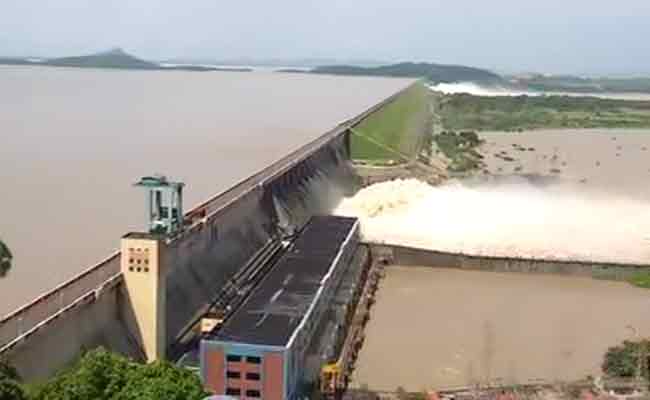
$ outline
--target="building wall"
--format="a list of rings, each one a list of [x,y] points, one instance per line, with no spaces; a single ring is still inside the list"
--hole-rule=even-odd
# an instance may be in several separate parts
[[[285,353],[284,349],[270,346],[242,344],[207,340],[203,340],[201,344],[201,367],[202,379],[207,390],[215,394],[226,395],[247,399],[281,400],[285,399]]]

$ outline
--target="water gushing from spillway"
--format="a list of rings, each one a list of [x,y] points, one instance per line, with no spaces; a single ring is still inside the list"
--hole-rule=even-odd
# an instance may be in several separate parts
[[[643,201],[577,188],[568,184],[536,185],[524,179],[514,179],[505,181],[475,185],[466,182],[452,181],[437,188],[413,179],[379,183],[363,189],[354,196],[341,202],[335,214],[360,217],[363,238],[368,241],[474,255],[586,261],[645,263],[650,261],[650,207]]]

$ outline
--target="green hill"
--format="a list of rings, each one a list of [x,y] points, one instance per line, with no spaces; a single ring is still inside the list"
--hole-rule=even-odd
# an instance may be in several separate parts
[[[468,81],[485,84],[504,84],[505,82],[501,76],[487,70],[467,66],[404,62],[396,64],[374,67],[365,67],[342,65],[323,66],[313,69],[311,73],[345,75],[381,76],[423,78],[435,83],[440,83],[463,82]]]

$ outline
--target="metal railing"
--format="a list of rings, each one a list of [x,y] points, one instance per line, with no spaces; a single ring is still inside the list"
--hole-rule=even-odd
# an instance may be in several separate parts
[[[70,305],[119,273],[120,269],[120,263],[119,252],[117,252],[71,279],[46,292],[27,304],[7,315],[0,320],[0,349],[7,344],[28,332],[42,322]]]

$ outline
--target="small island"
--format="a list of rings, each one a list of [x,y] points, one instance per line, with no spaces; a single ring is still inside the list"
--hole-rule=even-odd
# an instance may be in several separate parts
[[[109,50],[88,55],[67,57],[53,58],[39,60],[24,58],[20,58],[0,57],[0,64],[9,65],[27,65],[82,68],[97,68],[118,69],[141,70],[166,70],[197,71],[201,72],[206,71],[252,72],[250,68],[222,68],[200,65],[180,65],[164,66],[158,63],[144,60],[129,54],[120,48],[114,48]]]

